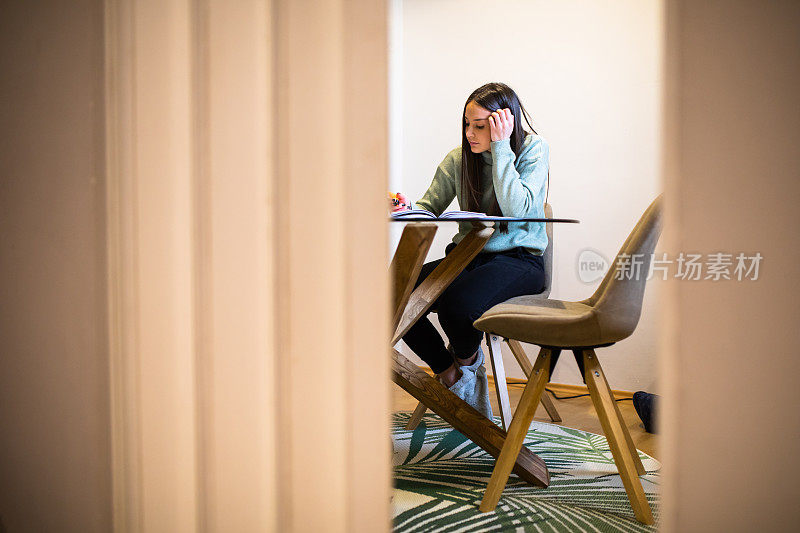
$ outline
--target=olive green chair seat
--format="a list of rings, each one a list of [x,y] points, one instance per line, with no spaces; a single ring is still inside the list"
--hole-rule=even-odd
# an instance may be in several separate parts
[[[474,324],[478,329],[523,342],[552,346],[585,346],[605,344],[596,313],[591,306],[583,303],[548,299],[539,299],[528,296],[520,296],[493,307],[478,319]]]

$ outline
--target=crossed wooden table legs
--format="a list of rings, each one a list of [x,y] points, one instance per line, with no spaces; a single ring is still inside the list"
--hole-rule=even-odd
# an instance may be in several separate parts
[[[390,346],[395,345],[421,317],[470,261],[479,253],[494,231],[491,226],[473,223],[474,229],[460,242],[415,290],[414,286],[437,229],[436,224],[423,222],[406,224],[390,268],[394,276],[394,310],[393,325],[395,329]],[[506,438],[505,432],[393,348],[393,379],[398,385],[495,458],[499,456]],[[511,470],[522,479],[536,486],[545,487],[549,485],[549,473],[543,460],[523,446]]]

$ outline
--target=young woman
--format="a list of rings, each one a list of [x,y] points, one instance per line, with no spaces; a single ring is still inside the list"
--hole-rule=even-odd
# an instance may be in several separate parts
[[[504,83],[489,83],[478,88],[466,99],[462,119],[462,144],[448,153],[437,169],[432,182],[425,194],[413,207],[427,210],[439,216],[456,197],[460,209],[500,216],[532,218],[544,217],[544,205],[549,165],[549,149],[547,143],[531,127],[529,117],[515,92]],[[440,324],[450,343],[450,351],[427,316],[423,316],[403,338],[407,345],[428,364],[443,384],[489,418],[492,416],[483,353],[480,347],[482,333],[471,324],[489,308],[512,297],[542,292],[544,284],[543,252],[548,244],[544,223],[500,223],[482,250],[442,294],[429,310],[437,311]],[[472,229],[471,224],[459,222],[459,230],[446,250],[447,255]],[[424,264],[416,283],[417,287],[442,260]],[[413,206],[404,195],[398,193],[399,204],[393,210],[407,209]],[[523,118],[532,132],[527,132],[522,126]]]

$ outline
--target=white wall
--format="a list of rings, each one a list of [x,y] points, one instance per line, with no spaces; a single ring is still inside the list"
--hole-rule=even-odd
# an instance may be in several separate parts
[[[437,166],[448,151],[460,143],[460,122],[464,101],[471,91],[488,81],[502,81],[515,89],[534,121],[534,128],[549,141],[551,149],[551,190],[549,200],[556,216],[578,218],[582,224],[555,226],[554,284],[551,299],[581,299],[589,296],[600,282],[581,283],[576,268],[579,251],[589,246],[611,260],[645,208],[660,190],[660,169],[662,5],[658,0],[631,0],[611,2],[567,1],[506,1],[500,2],[395,0],[393,25],[391,93],[392,103],[392,187],[418,200],[426,190]],[[612,388],[655,391],[658,283],[651,281],[646,294],[642,317],[634,336],[600,353]],[[582,384],[574,359],[566,356],[553,376],[553,382]],[[438,259],[455,232],[455,225],[442,224],[428,260]],[[509,352],[505,351],[506,369],[511,377],[524,377]],[[537,347],[528,345],[528,354],[536,354]],[[398,231],[394,224],[391,236],[396,240]]]

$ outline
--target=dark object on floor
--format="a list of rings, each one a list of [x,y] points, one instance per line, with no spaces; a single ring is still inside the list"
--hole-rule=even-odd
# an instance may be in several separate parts
[[[656,425],[655,421],[656,417],[655,414],[656,408],[657,396],[643,391],[638,391],[634,393],[632,401],[635,409],[639,417],[642,421],[646,432],[651,433],[656,433],[655,429]]]

